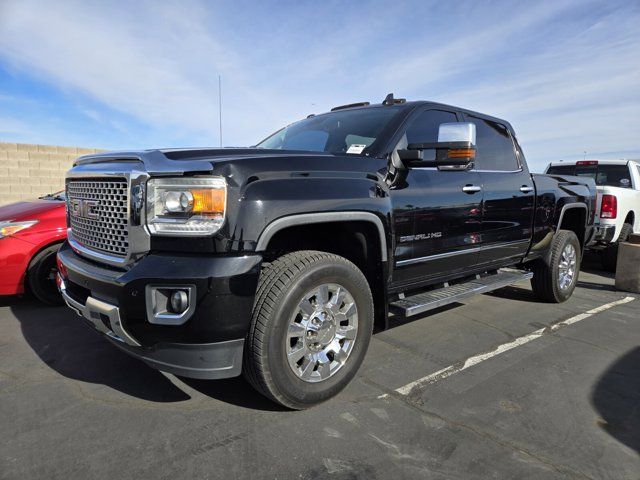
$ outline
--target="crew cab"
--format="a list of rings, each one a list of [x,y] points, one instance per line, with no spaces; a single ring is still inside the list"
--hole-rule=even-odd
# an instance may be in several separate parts
[[[408,102],[389,94],[381,104],[360,103],[337,107],[324,114],[312,115],[280,130],[252,148],[150,150],[97,154],[79,158],[67,175],[68,241],[59,252],[59,285],[66,303],[116,346],[156,368],[177,375],[206,379],[226,378],[243,374],[260,393],[291,409],[305,408],[333,397],[354,377],[365,355],[374,327],[387,328],[389,313],[410,316],[529,278],[539,300],[559,303],[570,297],[576,285],[583,246],[591,240],[596,198],[594,179],[530,174],[512,126],[504,120],[452,106],[423,101]]]
[[[603,267],[610,271],[615,271],[619,243],[626,241],[632,233],[640,232],[640,162],[632,160],[584,160],[582,161],[555,162],[548,165],[546,173],[552,175],[576,175],[582,177],[590,177],[595,180],[598,193],[598,200],[596,212],[594,241],[587,248],[599,251]]]

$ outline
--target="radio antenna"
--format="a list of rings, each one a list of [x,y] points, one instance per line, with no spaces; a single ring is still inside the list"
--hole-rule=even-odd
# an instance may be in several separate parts
[[[221,149],[223,144],[222,137],[222,103],[221,82],[221,75],[218,75],[219,85],[219,139],[219,145]]]

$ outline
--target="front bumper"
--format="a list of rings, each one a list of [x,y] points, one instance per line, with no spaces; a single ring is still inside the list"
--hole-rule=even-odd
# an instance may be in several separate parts
[[[130,355],[143,361],[153,368],[180,376],[202,379],[218,379],[238,376],[241,372],[244,340],[242,339],[206,344],[172,344],[160,343],[148,348],[141,347],[139,343],[126,332],[121,323],[118,307],[89,297],[84,305],[72,298],[67,292],[64,280],[60,280],[60,288],[63,298],[69,307],[79,315],[84,317],[95,329],[102,333],[116,346]]]
[[[59,258],[65,277],[59,279],[60,290],[67,305],[83,317],[118,348],[160,370],[187,377],[207,379],[226,378],[240,375],[244,339],[248,330],[261,261],[261,257],[257,255],[231,257],[186,255],[178,256],[151,254],[139,261],[126,271],[101,266],[81,257],[66,244],[59,250]],[[194,286],[196,307],[189,319],[182,325],[157,325],[148,321],[145,293],[146,285],[176,285],[189,284]]]

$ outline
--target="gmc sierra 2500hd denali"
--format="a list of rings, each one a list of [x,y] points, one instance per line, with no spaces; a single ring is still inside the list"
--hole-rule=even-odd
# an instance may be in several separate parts
[[[285,406],[299,410],[334,396],[354,377],[365,355],[374,326],[385,329],[389,312],[409,316],[531,277],[534,293],[543,301],[562,302],[572,294],[577,280],[582,250],[592,235],[596,197],[594,179],[530,174],[511,125],[506,121],[451,106],[422,101],[408,102],[389,95],[382,104],[361,103],[338,107],[283,128],[253,148],[160,150],[98,154],[79,158],[67,175],[68,241],[59,251],[59,286],[66,303],[119,348],[158,369],[186,377],[213,379],[244,375],[258,391]]]

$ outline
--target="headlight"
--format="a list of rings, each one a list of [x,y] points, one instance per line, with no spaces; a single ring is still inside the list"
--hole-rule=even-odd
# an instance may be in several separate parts
[[[34,225],[39,221],[35,220],[31,221],[14,222],[10,221],[0,222],[0,238],[8,237]]]
[[[149,180],[147,184],[147,226],[152,234],[163,235],[183,235],[200,236],[213,234],[219,230],[224,223],[226,206],[226,182],[222,177],[204,178],[185,178],[159,178]]]

